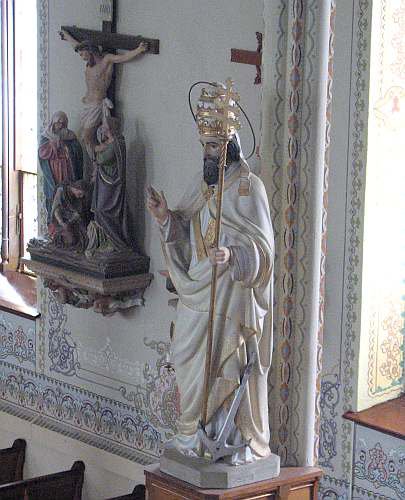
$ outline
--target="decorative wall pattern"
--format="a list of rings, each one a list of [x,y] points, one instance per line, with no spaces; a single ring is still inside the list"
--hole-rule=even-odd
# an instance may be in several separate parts
[[[105,373],[114,378],[121,380],[126,378],[132,381],[132,383],[139,382],[142,380],[142,375],[143,363],[137,360],[123,359],[119,355],[114,348],[112,344],[111,338],[107,337],[102,345],[96,349],[92,350],[82,345],[80,341],[77,342],[77,350],[79,354],[79,366],[83,369],[82,364],[92,371],[101,369]]]
[[[281,206],[282,192],[282,174],[284,147],[284,129],[285,89],[286,40],[288,12],[288,0],[281,0],[277,2],[265,2],[264,14],[266,21],[266,29],[264,35],[263,62],[263,101],[269,98],[268,109],[264,108],[263,115],[262,136],[261,140],[262,176],[266,186],[268,195],[275,239],[275,269],[279,268],[282,220]],[[269,404],[269,416],[271,424],[271,447],[273,451],[277,450],[279,441],[279,433],[275,424],[280,418],[275,404]],[[277,400],[280,396],[276,394],[279,374],[275,368],[276,360],[274,359],[270,370],[269,383],[269,401]],[[280,334],[279,309],[279,301],[278,294],[274,293],[273,324],[273,337],[275,343]],[[278,273],[274,273],[274,289],[278,290],[279,284]],[[287,437],[282,438],[286,441]]]
[[[116,444],[124,445],[142,451],[140,455],[142,461],[152,463],[160,453],[163,441],[162,435],[152,424],[148,419],[148,414],[136,408],[112,400],[108,401],[96,394],[88,392],[76,387],[61,383],[54,379],[38,375],[34,372],[18,368],[8,363],[0,363],[0,390],[1,398],[28,410],[71,426],[73,435],[75,429],[106,438]]]
[[[375,495],[380,495],[386,498],[398,499],[405,498],[405,445],[403,441],[357,425],[356,430],[356,445],[354,462],[353,467],[355,487],[360,488]]]
[[[297,442],[292,443],[291,427],[292,419],[292,369],[294,345],[292,341],[295,330],[295,320],[296,294],[295,277],[297,262],[297,241],[299,174],[301,143],[301,136],[300,132],[302,108],[302,96],[304,37],[305,12],[303,2],[299,0],[289,4],[288,31],[289,29],[288,50],[289,54],[286,95],[287,108],[286,115],[288,126],[288,134],[285,140],[288,145],[284,168],[282,194],[283,203],[281,208],[282,214],[281,225],[278,229],[283,243],[280,247],[279,259],[280,271],[277,290],[279,327],[277,341],[281,355],[277,361],[277,371],[280,375],[278,386],[280,406],[278,417],[278,442],[277,452],[281,458],[283,464],[291,460],[296,463],[296,458],[292,458],[297,450]]]
[[[340,384],[338,376],[335,374],[331,376],[324,376],[321,383],[321,388],[319,401],[322,418],[320,426],[319,447],[319,466],[333,470],[333,460],[337,455],[338,423],[337,425],[338,410],[338,406],[340,402]]]
[[[118,389],[126,403],[108,398],[74,385],[65,383],[22,367],[29,356],[30,364],[35,366],[35,330],[33,321],[27,320],[28,325],[21,326],[19,318],[10,314],[8,322],[2,313],[0,317],[0,391],[1,399],[19,407],[19,414],[24,416],[24,410],[54,420],[52,426],[54,430],[66,432],[65,425],[71,426],[70,435],[82,439],[78,431],[93,435],[91,443],[96,446],[101,444],[96,440],[101,437],[110,441],[115,447],[117,453],[124,454],[123,447],[131,448],[140,463],[152,463],[158,457],[164,442],[172,437],[176,430],[175,424],[179,411],[179,399],[174,374],[167,362],[168,356],[168,344],[164,342],[145,340],[145,344],[158,355],[154,367],[148,362],[143,363],[142,382],[138,384],[129,392],[123,385]],[[60,322],[55,319],[65,320],[55,307],[54,316],[49,319],[55,327],[54,332],[50,331],[49,339],[53,340],[56,347],[50,343],[49,354],[58,353],[53,359],[55,370],[67,371],[72,359],[71,352],[63,339],[58,341],[54,340]]]
[[[328,431],[325,427],[322,430],[321,417],[322,408],[325,408],[325,400],[321,400],[325,393],[322,386],[322,358],[324,339],[323,337],[325,324],[326,272],[327,244],[327,222],[329,177],[331,137],[332,113],[332,96],[333,74],[334,42],[335,35],[336,1],[331,0],[329,27],[329,46],[328,69],[327,96],[325,137],[325,151],[323,181],[322,231],[320,271],[319,312],[319,319],[317,353],[317,371],[316,394],[316,409],[314,459],[316,463],[325,451],[321,449],[323,440],[323,433]]]
[[[351,487],[350,482],[342,480],[337,479],[328,475],[324,475],[320,484],[319,493],[319,500],[347,500],[351,499]]]
[[[340,37],[339,49],[343,50],[343,38],[350,39],[352,53],[351,84],[346,87],[345,100],[350,87],[352,90],[349,115],[349,146],[340,143],[340,147],[349,147],[346,175],[341,177],[346,180],[347,198],[346,205],[345,246],[344,273],[342,285],[342,309],[340,318],[328,319],[328,329],[325,330],[323,347],[324,355],[320,402],[321,406],[321,430],[319,454],[319,464],[324,468],[325,474],[321,482],[320,499],[352,499],[352,467],[354,424],[341,418],[344,412],[354,407],[356,399],[357,369],[356,359],[360,341],[360,334],[361,258],[359,244],[361,236],[362,202],[364,191],[363,177],[365,160],[364,129],[367,115],[366,104],[368,97],[368,59],[371,10],[368,0],[358,0],[354,2],[336,3],[336,16],[340,16],[339,32],[336,26],[336,38]],[[352,32],[343,27],[343,18],[353,18]],[[332,102],[332,131],[341,125],[333,113],[335,109]],[[340,272],[340,261],[336,268],[334,263],[329,265],[329,272]],[[334,79],[337,86],[343,86],[341,73]],[[334,172],[335,188],[342,181]],[[344,152],[340,151],[334,157],[335,161],[342,158]],[[336,298],[337,292],[327,288],[327,292]],[[344,120],[340,113],[336,115]],[[346,72],[351,69],[346,66]],[[336,168],[336,162],[331,168]],[[342,53],[341,57],[348,55]]]
[[[399,6],[395,9],[394,14],[394,19],[393,19],[397,26],[397,31],[392,41],[393,49],[394,47],[395,60],[393,64],[393,71],[400,79],[405,79],[405,43],[403,34],[405,30],[405,1],[401,0]]]
[[[323,165],[325,136],[320,141],[315,130],[325,124],[315,123],[314,110],[324,106],[326,116],[326,102],[323,98],[323,90],[318,94],[318,82],[324,81],[319,76],[323,59],[327,56],[328,46],[320,42],[317,33],[321,17],[326,11],[314,1],[291,0],[277,3],[265,13],[268,32],[277,29],[277,38],[273,37],[267,56],[272,59],[268,61],[269,69],[265,70],[266,80],[264,84],[272,99],[271,112],[267,117],[271,122],[263,127],[263,164],[272,164],[272,173],[266,179],[272,210],[276,241],[274,331],[275,345],[271,377],[270,408],[273,450],[281,456],[282,463],[294,465],[313,462],[315,446],[308,446],[318,432],[319,426],[315,422],[316,360],[312,357],[319,338],[319,316],[313,322],[312,311],[313,300],[318,303],[313,293],[314,287],[319,295],[321,263],[317,260],[321,245],[321,224],[315,215],[323,197],[319,189],[312,190],[313,179],[324,176]],[[322,149],[322,166],[314,158]],[[274,57],[274,46],[278,49]]]
[[[35,367],[36,358],[35,341],[35,322],[24,318],[18,318],[15,323],[14,316],[5,312],[0,312],[0,361],[6,360],[14,362],[24,366]]]
[[[49,58],[49,5],[48,0],[37,0],[38,20],[38,98],[38,133],[44,129],[49,120],[49,72],[48,68]],[[42,186],[42,173],[40,168],[38,168],[37,196],[38,198],[38,234],[44,234],[46,226],[46,217],[44,196],[43,191],[40,187]]]
[[[352,73],[352,90],[350,110],[350,143],[349,147],[350,161],[348,168],[347,200],[346,211],[347,223],[344,278],[344,319],[342,323],[342,403],[343,413],[353,408],[356,397],[357,386],[355,362],[360,343],[361,270],[361,227],[364,193],[364,170],[366,159],[366,153],[364,137],[367,120],[368,82],[368,70],[371,9],[369,0],[360,0],[355,2],[354,30],[352,34],[352,40],[354,55]],[[351,480],[353,437],[353,426],[350,422],[341,420],[341,426],[342,452],[340,458],[342,471],[346,480]]]
[[[48,334],[48,347],[47,351],[50,362],[50,371],[62,374],[66,376],[72,376],[77,374],[76,371],[78,367],[77,354],[77,347],[72,337],[72,333],[66,329],[66,324],[67,316],[65,307],[56,301],[52,293],[48,292],[47,296],[48,300],[47,307],[48,326],[47,330]]]
[[[352,409],[356,394],[356,386],[353,382],[355,375],[354,363],[359,346],[360,338],[361,277],[361,237],[365,181],[366,145],[364,141],[366,134],[365,126],[367,120],[368,85],[370,40],[371,18],[371,9],[369,0],[359,0],[356,5],[353,41],[355,58],[352,77],[353,85],[351,100],[350,146],[350,163],[348,179],[348,198],[346,212],[348,227],[346,238],[345,281],[344,307],[345,315],[345,321],[343,327],[345,337],[344,342],[344,360],[343,389],[344,411]],[[350,430],[346,435],[345,439],[350,439]]]
[[[403,379],[403,363],[405,343],[403,330],[404,328],[404,306],[400,300],[393,300],[386,303],[383,312],[381,307],[373,313],[369,326],[368,379],[367,377],[368,392],[371,397],[384,393],[388,393],[392,390],[397,390],[401,388]],[[381,319],[382,314],[386,317]]]

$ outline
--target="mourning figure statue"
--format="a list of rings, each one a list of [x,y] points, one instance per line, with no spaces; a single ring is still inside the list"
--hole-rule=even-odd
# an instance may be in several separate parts
[[[53,202],[51,213],[51,221],[48,227],[53,244],[58,248],[70,249],[78,252],[82,252],[86,249],[87,238],[88,211],[86,205],[86,194],[88,191],[88,186],[84,179],[72,182],[62,184],[57,188]]]
[[[125,140],[120,131],[120,124],[118,119],[114,117],[108,117],[105,122],[98,130],[98,137],[99,143],[95,148],[95,159],[92,179],[94,183],[91,208],[94,218],[88,226],[88,245],[85,253],[87,258],[93,258],[101,255],[105,257],[114,253],[131,251],[133,244],[128,232],[128,212],[125,191],[126,182],[125,178],[126,172],[126,149]]]
[[[43,174],[44,180],[43,185],[47,215],[47,223],[50,224],[54,197],[58,186],[67,183],[77,181],[83,177],[83,154],[81,146],[74,132],[68,129],[68,119],[66,114],[62,111],[58,111],[53,114],[50,122],[40,138],[40,143],[38,153],[39,161]]]

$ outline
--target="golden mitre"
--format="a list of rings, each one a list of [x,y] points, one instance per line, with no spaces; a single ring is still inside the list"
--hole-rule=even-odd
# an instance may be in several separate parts
[[[221,83],[217,83],[208,89],[203,88],[197,105],[196,120],[200,135],[204,138],[213,138],[225,140],[230,140],[236,131],[240,129],[240,119],[239,121],[240,110],[237,104],[241,97],[233,89],[233,83],[231,79],[227,79],[225,84]]]

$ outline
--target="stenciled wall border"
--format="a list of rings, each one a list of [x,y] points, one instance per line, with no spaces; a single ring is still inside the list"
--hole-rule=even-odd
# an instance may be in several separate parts
[[[365,172],[367,145],[369,61],[372,5],[371,0],[355,0],[353,4],[353,17],[351,33],[351,56],[350,97],[346,189],[345,216],[345,243],[344,252],[343,301],[340,335],[340,356],[334,361],[337,365],[325,367],[321,385],[321,426],[320,465],[324,466],[326,473],[321,481],[320,498],[327,499],[352,498],[353,492],[354,467],[353,456],[355,446],[354,437],[354,424],[340,417],[344,412],[356,408],[358,380],[358,356],[360,344],[361,286],[362,251],[361,245],[364,208]],[[336,343],[331,341],[330,349],[336,349]],[[339,1],[335,8],[340,9]]]
[[[314,458],[316,462],[319,460],[320,450],[320,446],[325,445],[322,442],[321,419],[322,406],[325,405],[325,398],[322,402],[322,358],[324,337],[325,315],[326,275],[327,243],[327,223],[330,161],[331,136],[332,118],[332,97],[333,75],[334,49],[335,32],[336,10],[336,0],[330,0],[329,39],[328,73],[327,92],[326,123],[325,132],[325,152],[323,182],[322,230],[321,252],[320,273],[320,285],[319,316],[317,364],[316,403],[316,422],[315,443],[314,450],[315,454]]]
[[[135,407],[102,397],[99,395],[36,373],[31,370],[20,368],[11,363],[0,362],[0,410],[28,420],[32,423],[58,432],[91,445],[130,459],[142,464],[147,464],[155,462],[160,453],[163,442],[162,436],[149,421],[147,415],[143,414]]]
[[[266,41],[264,52],[264,99],[263,106],[264,120],[262,136],[262,165],[271,165],[271,171],[266,174],[265,181],[269,196],[275,233],[275,265],[274,354],[271,371],[271,384],[269,395],[273,450],[279,454],[284,465],[307,465],[313,463],[316,457],[315,447],[318,441],[319,419],[317,412],[316,392],[319,382],[321,350],[318,345],[321,338],[322,318],[319,301],[322,290],[322,234],[325,229],[320,212],[327,209],[323,202],[325,186],[324,158],[327,97],[326,80],[320,77],[327,76],[328,39],[330,3],[320,5],[318,1],[291,0],[265,3]],[[317,111],[326,108],[323,116]]]
[[[362,224],[364,209],[365,179],[365,170],[367,147],[366,137],[367,133],[366,127],[368,111],[368,88],[371,16],[371,2],[367,0],[356,0],[356,7],[353,25],[353,48],[349,135],[349,158],[347,188],[346,219],[346,230],[343,299],[344,320],[342,322],[343,354],[342,392],[343,408],[344,412],[354,409],[357,397],[357,379],[356,362],[360,346],[361,285],[362,267]],[[342,420],[342,468],[346,472],[345,479],[350,480],[351,473],[353,442],[353,425],[347,421]]]

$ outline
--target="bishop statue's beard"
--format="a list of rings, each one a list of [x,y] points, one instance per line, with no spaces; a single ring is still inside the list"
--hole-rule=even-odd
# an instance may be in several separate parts
[[[217,184],[219,176],[219,166],[218,168],[219,161],[219,157],[205,157],[203,165],[203,177],[205,182],[209,185],[213,185]]]
[[[219,157],[208,156],[204,158],[203,169],[203,176],[204,180],[209,186],[214,185],[218,183],[219,175]],[[227,169],[229,165],[225,165],[225,172]]]

